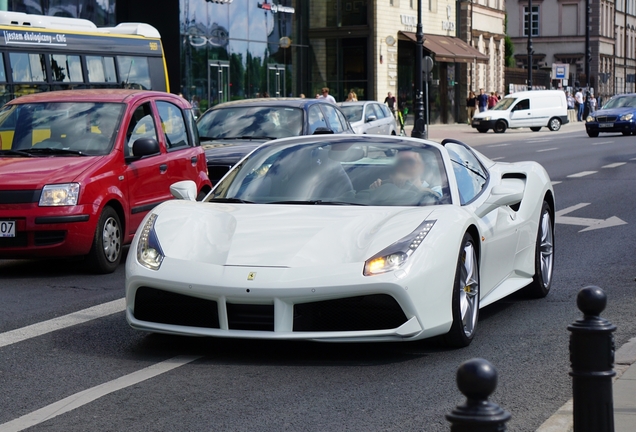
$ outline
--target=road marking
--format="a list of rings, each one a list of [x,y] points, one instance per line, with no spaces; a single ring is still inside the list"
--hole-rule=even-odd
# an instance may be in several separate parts
[[[540,149],[536,151],[538,152],[546,152],[551,151],[558,150],[558,148],[549,148],[545,149]]]
[[[606,141],[604,142],[593,142],[592,145],[602,145],[611,144],[614,142],[612,141]]]
[[[88,308],[66,315],[6,332],[0,334],[0,347],[6,346],[29,339],[33,338],[55,331],[59,330],[124,311],[125,309],[125,298],[112,301]]]
[[[490,145],[488,146],[489,148],[500,147],[508,146],[511,144],[507,143],[504,143],[500,144]]]
[[[557,185],[563,182],[561,181],[552,181],[551,183],[554,187],[554,185]]]
[[[537,143],[550,141],[553,139],[549,138],[545,138],[543,139],[539,139],[529,140],[525,140],[529,143]]]
[[[631,158],[630,161],[636,161],[636,158]]]
[[[614,168],[619,167],[626,164],[626,162],[616,162],[618,163],[607,164],[609,165],[602,166],[602,168]]]
[[[594,174],[598,172],[599,171],[584,171],[570,175],[566,176],[569,178],[578,178]]]
[[[505,157],[498,157],[494,158],[491,158],[492,161],[495,161],[505,159]]]
[[[580,232],[588,231],[598,229],[605,228],[627,224],[628,223],[615,216],[613,216],[607,219],[600,219],[584,218],[565,216],[567,214],[587,206],[591,203],[579,203],[579,204],[560,210],[555,213],[556,219],[556,223],[583,226],[587,227],[579,231]]]
[[[0,432],[18,432],[47,421],[55,417],[73,410],[96,400],[111,393],[131,386],[165,373],[201,358],[201,356],[177,356],[116,379],[74,394],[68,397],[6,423],[0,425]]]

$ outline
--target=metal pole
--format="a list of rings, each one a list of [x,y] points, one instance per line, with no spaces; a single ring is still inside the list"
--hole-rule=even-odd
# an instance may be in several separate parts
[[[423,60],[423,47],[424,39],[422,21],[422,0],[418,0],[417,7],[416,49],[415,50],[415,95],[413,111],[414,113],[414,125],[411,136],[417,138],[428,139],[427,126],[425,130],[422,84],[423,76],[422,64]]]
[[[585,20],[586,24],[585,37],[585,66],[586,84],[586,88],[589,89],[590,83],[590,64],[592,60],[592,56],[590,43],[591,23],[591,0],[586,0],[586,11]]]
[[[599,316],[605,308],[607,300],[606,294],[599,287],[592,286],[581,289],[577,296],[577,306],[584,314],[583,318],[577,320],[568,327],[570,333],[570,356],[573,393],[573,432],[614,432],[614,418],[612,384],[612,379],[616,374],[613,369],[615,344],[613,334],[616,328],[611,322]]]
[[[532,81],[533,77],[532,67],[533,65],[533,56],[532,33],[532,0],[528,0],[528,15],[527,20],[528,30],[527,38],[528,36],[527,45],[527,49],[528,73],[527,84],[528,90],[532,90],[533,85]]]

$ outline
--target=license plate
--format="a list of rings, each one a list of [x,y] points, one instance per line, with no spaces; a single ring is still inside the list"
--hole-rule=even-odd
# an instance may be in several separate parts
[[[15,237],[15,221],[1,220],[0,221],[0,237]]]
[[[475,121],[474,119],[473,124],[478,125],[480,124],[480,121]]]
[[[600,123],[599,126],[601,128],[610,128],[614,126],[614,123]]]

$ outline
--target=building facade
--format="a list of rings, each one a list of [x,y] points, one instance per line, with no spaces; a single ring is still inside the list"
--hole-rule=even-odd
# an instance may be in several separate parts
[[[590,44],[591,49],[590,76],[585,77],[585,19],[586,13],[584,0],[553,0],[533,1],[532,11],[528,11],[528,2],[523,0],[507,0],[508,24],[508,33],[515,44],[515,58],[519,67],[528,68],[526,44],[529,30],[533,40],[534,51],[532,68],[537,69],[551,69],[553,64],[569,64],[569,75],[566,82],[561,83],[553,81],[553,87],[562,84],[566,87],[585,86],[587,82],[600,98],[604,100],[617,93],[633,92],[636,73],[636,0],[596,1],[591,2],[591,21]]]

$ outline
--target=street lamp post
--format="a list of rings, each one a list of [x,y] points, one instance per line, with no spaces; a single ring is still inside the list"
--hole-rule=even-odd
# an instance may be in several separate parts
[[[423,47],[424,39],[422,21],[422,0],[418,0],[417,7],[416,47],[415,52],[415,95],[413,111],[414,113],[414,125],[411,136],[415,138],[427,139],[428,137],[427,131],[425,128],[424,114],[423,95],[422,89],[423,73],[422,65],[423,59]]]
[[[532,90],[533,85],[532,82],[533,77],[532,76],[533,57],[532,34],[532,0],[528,0],[527,29],[528,34],[527,35],[528,38],[527,43],[527,55],[528,69],[527,86],[528,90]]]
[[[586,13],[585,18],[586,22],[585,33],[585,65],[586,87],[589,91],[590,81],[590,64],[592,60],[592,56],[590,43],[591,23],[591,0],[586,0]]]

